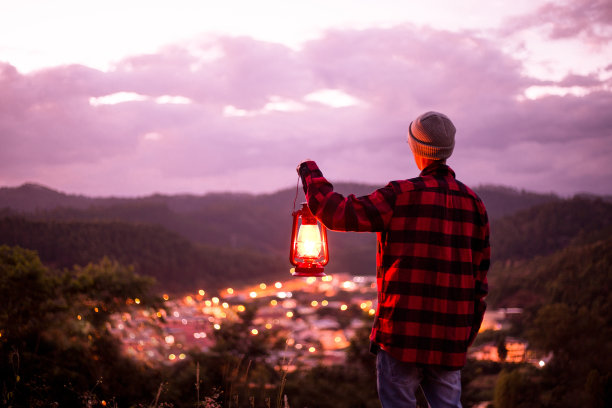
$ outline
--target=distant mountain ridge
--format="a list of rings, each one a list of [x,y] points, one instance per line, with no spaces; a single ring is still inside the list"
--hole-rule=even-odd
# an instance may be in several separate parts
[[[100,257],[107,255],[126,264],[134,264],[139,273],[155,276],[161,284],[182,288],[197,282],[208,282],[215,287],[237,280],[247,283],[268,277],[275,279],[289,272],[288,252],[293,204],[304,201],[303,190],[286,189],[270,194],[217,193],[202,195],[154,195],[132,198],[96,198],[65,194],[34,183],[12,188],[0,188],[0,244],[17,245],[37,250],[45,263],[59,267],[98,261]],[[539,194],[497,186],[483,186],[475,189],[485,203],[490,214],[494,261],[525,259],[556,252],[581,237],[594,236],[612,225],[612,204],[597,197],[579,196],[566,200],[553,194]],[[357,275],[371,275],[375,273],[375,234],[329,232],[331,260],[326,270],[331,273],[347,272]],[[366,195],[377,187],[361,184],[335,183],[336,191],[346,194]]]
[[[262,251],[277,255],[285,255],[291,226],[291,214],[294,202],[298,205],[305,200],[301,186],[297,191],[291,187],[274,193],[257,195],[241,193],[211,193],[204,195],[166,195],[156,194],[144,197],[126,198],[105,197],[97,198],[61,193],[49,188],[33,184],[25,184],[14,188],[0,188],[0,210],[40,219],[59,220],[95,220],[118,221],[159,225],[184,237],[191,241],[208,245]],[[531,193],[498,186],[484,186],[476,189],[486,205],[491,219],[496,219],[539,204],[559,200],[556,195]],[[331,232],[329,240],[335,250],[334,260],[340,259],[349,268],[365,264],[374,271],[374,256],[371,249],[375,244],[374,234],[348,234]],[[375,190],[376,186],[351,183],[334,183],[335,190],[343,194],[366,195]]]
[[[293,188],[282,189],[274,193],[265,194],[233,193],[181,194],[171,195],[155,194],[139,197],[91,197],[64,193],[36,183],[26,183],[16,187],[0,187],[0,209],[6,208],[19,212],[29,213],[53,210],[60,208],[68,208],[84,210],[92,207],[101,208],[116,206],[132,203],[165,205],[171,210],[179,213],[196,211],[204,206],[227,201],[248,203],[253,202],[262,204],[283,205],[288,208],[292,205],[295,192]],[[497,218],[539,204],[560,199],[556,194],[543,194],[514,189],[509,187],[493,185],[484,185],[475,188],[476,193],[482,198],[486,205],[491,218]],[[358,196],[369,194],[381,186],[353,183],[334,183],[335,190],[343,194],[354,194]],[[297,198],[304,200],[303,192],[300,187]]]

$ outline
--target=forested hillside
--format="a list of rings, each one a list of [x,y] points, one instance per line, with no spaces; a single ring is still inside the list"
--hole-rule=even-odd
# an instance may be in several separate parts
[[[581,196],[538,205],[492,222],[492,248],[495,260],[489,273],[490,292],[487,301],[491,309],[504,307],[521,308],[523,313],[513,318],[512,327],[503,334],[528,340],[529,349],[551,354],[551,359],[544,369],[536,369],[527,365],[509,365],[499,374],[495,389],[494,402],[496,407],[606,407],[612,404],[612,281],[612,204],[599,198]]]
[[[304,200],[302,190],[286,189],[273,194],[255,195],[222,193],[202,195],[153,196],[138,198],[91,198],[64,194],[39,186],[29,184],[16,188],[0,188],[0,244],[17,245],[37,250],[45,263],[59,267],[70,267],[74,264],[83,265],[107,255],[125,264],[133,264],[138,272],[156,277],[162,285],[179,288],[197,284],[215,286],[234,281],[254,282],[270,277],[287,276],[289,267],[286,261],[294,198],[298,203]],[[544,195],[493,186],[478,189],[489,211],[492,231],[493,260],[523,259],[549,254],[566,246],[582,234],[598,230],[612,223],[612,204],[599,199],[582,198],[562,199],[553,195]],[[375,270],[375,234],[330,232],[329,236],[331,257],[327,270],[331,273],[347,272],[359,275],[373,274]],[[368,194],[374,186],[338,183],[337,190],[342,193]]]
[[[599,199],[580,197],[576,197],[569,199],[557,200],[532,207],[491,222],[491,242],[494,260],[510,260],[527,259],[540,255],[547,255],[564,248],[578,239],[585,238],[592,233],[612,226],[612,204]]]
[[[525,311],[517,318],[508,334],[529,340],[529,349],[552,352],[553,358],[544,371],[514,369],[500,375],[496,389],[496,403],[502,406],[557,407],[574,407],[578,406],[607,407],[612,403],[612,277],[612,229],[608,228],[589,237],[587,233],[579,240],[584,243],[570,245],[547,256],[540,256],[527,260],[495,263],[490,273],[491,294],[487,297],[490,307],[520,307]],[[507,400],[514,401],[514,405],[502,405]]]
[[[15,188],[0,188],[0,210],[5,209],[5,213],[16,213],[43,220],[106,220],[156,224],[176,233],[191,241],[220,247],[245,248],[277,255],[286,256],[294,199],[298,203],[305,201],[301,186],[296,199],[296,189],[285,189],[273,194],[252,195],[248,194],[217,193],[199,196],[193,195],[179,195],[171,196],[159,195],[137,198],[92,198],[64,194],[31,183]],[[490,218],[495,219],[538,204],[560,200],[556,196],[531,193],[495,186],[486,186],[477,189],[487,206]],[[370,268],[374,267],[374,257],[371,253],[376,241],[372,234],[348,234],[330,233],[330,241],[335,251],[329,267],[336,268],[336,260],[340,259],[351,271],[354,266],[366,264]],[[359,184],[337,183],[336,190],[343,194],[365,195],[373,191],[375,186]],[[369,252],[369,257],[362,250]]]
[[[218,207],[231,203],[234,210],[247,213],[254,208],[271,208],[279,215],[291,212],[296,191],[294,188],[283,189],[275,193],[258,195],[234,193],[211,193],[204,195],[185,194],[173,195],[156,194],[144,197],[126,198],[108,197],[96,198],[62,193],[47,187],[31,183],[27,183],[17,187],[0,187],[0,209],[4,208],[23,213],[41,213],[52,211],[55,216],[70,216],[127,217],[129,221],[134,217],[149,217],[145,214],[135,214],[136,209],[162,208],[170,213],[183,214],[195,214],[218,210]],[[474,189],[487,205],[490,218],[495,219],[533,206],[560,199],[555,194],[540,194],[499,186],[485,185]],[[335,190],[343,194],[367,195],[381,186],[352,183],[334,183]],[[304,196],[300,185],[298,192],[298,202],[304,201]],[[73,210],[88,210],[84,212],[77,212]]]
[[[272,279],[279,278],[284,271],[288,270],[283,259],[276,256],[243,249],[236,249],[195,244],[182,237],[159,226],[150,224],[130,224],[123,222],[101,221],[69,221],[33,220],[18,216],[0,217],[0,244],[15,246],[36,250],[46,265],[62,269],[78,265],[83,266],[107,257],[126,265],[133,265],[138,274],[155,277],[160,287],[166,290],[186,290],[198,287],[217,288],[238,282],[264,278]]]
[[[612,276],[612,258],[605,256],[605,249],[610,250],[612,231],[612,204],[599,199],[576,197],[543,204],[491,222],[491,242],[493,263],[489,273],[490,295],[486,298],[491,307],[517,307],[526,308],[540,306],[557,300],[551,288],[557,287],[556,294],[560,291],[588,294],[573,304],[589,305],[588,296],[598,297],[596,289],[604,290],[609,294]],[[563,281],[566,272],[582,277],[584,281],[574,279],[570,282]]]

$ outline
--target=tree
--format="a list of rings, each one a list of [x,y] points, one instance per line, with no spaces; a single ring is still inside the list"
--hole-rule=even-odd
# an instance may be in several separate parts
[[[494,404],[495,408],[517,408],[522,406],[529,407],[530,400],[528,394],[525,393],[525,387],[526,383],[522,374],[517,370],[510,371],[502,370],[499,375],[494,392]]]
[[[508,351],[506,347],[506,336],[502,334],[497,340],[497,350],[500,361],[505,361],[507,357],[508,353]]]
[[[549,256],[536,258],[522,264],[505,267],[504,274],[491,277],[492,287],[503,287],[506,306],[525,306],[523,334],[526,336],[532,349],[547,353],[552,352],[552,359],[543,370],[531,374],[536,380],[528,382],[525,389],[541,387],[547,405],[559,407],[591,406],[597,401],[607,400],[607,394],[603,392],[612,373],[612,299],[610,295],[612,258],[612,239],[608,236],[602,237],[599,233],[592,236],[585,235],[580,240],[586,244],[569,246]],[[518,303],[518,299],[530,299],[529,305]]]
[[[61,273],[44,268],[35,252],[16,247],[0,246],[0,295],[5,302],[0,310],[0,386],[2,404],[14,406],[48,406],[54,402],[64,406],[78,406],[87,401],[116,398],[116,402],[120,405],[148,399],[154,392],[153,388],[158,381],[153,379],[159,376],[154,370],[146,369],[143,365],[123,357],[117,340],[109,332],[107,324],[112,313],[126,310],[135,296],[141,297],[141,307],[157,306],[161,303],[147,292],[153,281],[134,274],[131,269],[106,259],[99,263]]]
[[[0,311],[1,345],[6,348],[19,347],[26,344],[35,348],[39,333],[53,323],[49,316],[65,308],[66,304],[56,297],[60,283],[58,278],[48,273],[47,269],[43,266],[35,252],[18,248],[0,246],[0,295],[3,305]]]

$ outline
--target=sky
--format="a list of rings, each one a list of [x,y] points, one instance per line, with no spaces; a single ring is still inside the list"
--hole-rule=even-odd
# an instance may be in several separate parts
[[[565,196],[581,193],[612,194],[612,3],[608,0],[430,0],[426,2],[391,0],[223,0],[128,1],[24,0],[0,2],[0,186],[17,186],[29,181],[68,193],[92,196],[140,196],[152,194],[202,194],[221,191],[269,193],[297,185],[296,166],[304,159],[315,159],[330,182],[361,182],[383,187],[388,181],[414,177],[419,174],[406,140],[408,126],[419,114],[431,110],[447,113],[457,128],[455,151],[448,161],[460,180],[473,187],[491,184]]]

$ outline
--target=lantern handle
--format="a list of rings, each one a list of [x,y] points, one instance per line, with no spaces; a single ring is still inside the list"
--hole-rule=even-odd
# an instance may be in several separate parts
[[[322,247],[323,251],[323,259],[320,263],[321,266],[326,266],[329,260],[328,246],[327,235],[327,229],[325,225],[321,222],[321,234],[323,243]]]
[[[299,183],[301,178],[299,174],[298,173],[298,177],[296,185],[296,191],[294,199],[293,207],[293,211],[295,212],[295,208],[298,195],[299,189]]]
[[[297,264],[295,260],[294,261],[295,250],[296,250],[294,241],[298,230],[298,212],[294,211],[292,213],[293,220],[292,224],[291,243],[289,257],[290,263],[295,266],[297,266]]]

